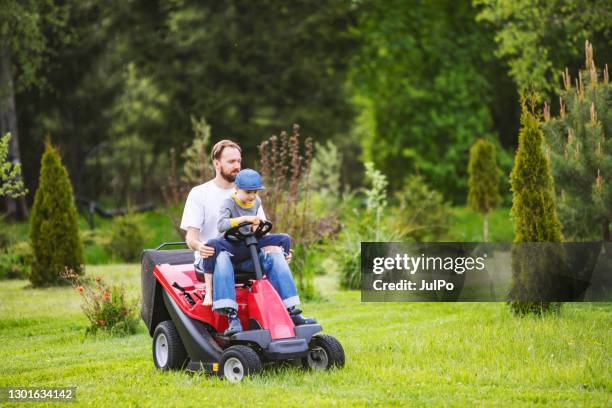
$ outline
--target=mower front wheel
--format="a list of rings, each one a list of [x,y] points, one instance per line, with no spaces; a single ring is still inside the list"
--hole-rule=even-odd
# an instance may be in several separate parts
[[[319,370],[329,369],[335,367],[343,367],[345,363],[345,356],[343,348],[339,341],[332,336],[328,335],[317,335],[312,338],[309,344],[308,356],[302,358],[302,363],[304,367],[308,369]]]
[[[164,370],[180,369],[184,367],[187,362],[188,356],[180,337],[173,322],[169,320],[159,323],[154,332],[153,339],[153,345],[152,347],[154,363],[157,368]]]
[[[242,345],[235,345],[237,346],[232,346],[223,351],[220,362],[220,375],[227,380],[231,382],[240,382],[246,376],[252,375],[261,370],[261,361],[259,355],[250,347]]]

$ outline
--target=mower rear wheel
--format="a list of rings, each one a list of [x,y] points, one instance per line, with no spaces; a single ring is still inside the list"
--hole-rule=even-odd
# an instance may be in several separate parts
[[[153,345],[152,347],[154,363],[156,367],[162,370],[180,369],[184,367],[187,362],[188,356],[180,337],[173,322],[169,320],[159,323],[155,330],[153,337]]]
[[[227,380],[231,382],[240,382],[246,376],[252,375],[261,370],[261,361],[257,353],[250,347],[242,345],[236,345],[230,347],[223,351],[220,362],[220,375]]]
[[[333,367],[343,367],[345,363],[345,358],[344,351],[341,344],[332,335],[316,335],[311,339],[307,356],[302,358],[302,363],[305,368],[316,370],[320,370],[329,369]]]

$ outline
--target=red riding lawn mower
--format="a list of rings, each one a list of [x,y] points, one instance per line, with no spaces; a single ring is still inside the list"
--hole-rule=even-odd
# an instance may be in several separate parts
[[[284,361],[301,362],[304,367],[311,369],[327,369],[344,366],[345,358],[342,346],[334,337],[319,333],[323,330],[319,324],[310,324],[295,326],[280,297],[268,280],[263,274],[256,246],[257,240],[272,230],[272,224],[267,221],[259,224],[256,230],[246,233],[240,228],[251,223],[244,223],[227,231],[224,238],[236,242],[243,242],[249,248],[255,271],[235,270],[238,316],[245,330],[227,337],[222,334],[228,326],[227,317],[212,311],[212,306],[202,306],[205,291],[204,276],[195,270],[193,263],[193,251],[188,249],[174,250],[161,250],[165,247],[182,243],[163,244],[155,250],[144,250],[141,261],[142,299],[141,316],[153,338],[152,349],[155,366],[161,370],[178,369],[216,374],[233,382],[239,382],[246,376],[254,374],[261,370],[264,364]]]

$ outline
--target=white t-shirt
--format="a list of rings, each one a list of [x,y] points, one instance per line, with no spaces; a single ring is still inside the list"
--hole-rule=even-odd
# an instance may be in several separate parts
[[[190,192],[186,201],[181,222],[180,228],[187,231],[188,227],[199,229],[199,237],[200,241],[205,243],[207,240],[219,237],[220,233],[217,229],[217,224],[221,205],[224,199],[231,197],[234,188],[223,189],[216,184],[214,179],[193,188]],[[261,205],[257,215],[265,220],[265,214]],[[201,258],[198,251],[194,251],[195,264],[199,262]]]

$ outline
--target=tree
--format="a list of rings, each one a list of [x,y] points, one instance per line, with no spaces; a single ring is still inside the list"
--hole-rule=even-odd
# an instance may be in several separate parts
[[[387,178],[383,173],[376,169],[372,162],[366,162],[365,167],[366,171],[365,176],[366,180],[371,184],[371,188],[366,190],[367,208],[368,212],[374,215],[375,222],[373,226],[375,234],[375,241],[380,241],[381,223],[381,218],[383,214],[383,210],[387,207],[387,191],[388,182]]]
[[[134,124],[125,115],[118,117],[118,110],[126,105],[125,100],[114,103],[131,78],[128,63],[132,59],[122,52],[125,48],[123,38],[126,34],[116,31],[111,23],[120,9],[116,1],[100,2],[69,0],[28,0],[14,2],[24,4],[35,4],[38,8],[36,12],[30,10],[28,15],[38,23],[43,47],[35,49],[41,54],[13,59],[14,72],[19,79],[28,62],[38,61],[33,84],[18,86],[22,81],[17,79],[15,98],[18,114],[19,140],[22,147],[22,167],[26,184],[32,191],[36,190],[40,161],[44,146],[44,135],[53,134],[55,143],[62,148],[62,162],[70,171],[75,192],[88,198],[98,199],[111,183],[110,178],[104,179],[86,165],[90,153],[95,151],[112,136],[124,130],[131,132],[131,128],[121,126]],[[130,100],[137,100],[138,104],[126,107],[135,117],[147,108],[152,97],[145,94],[145,98],[134,96]],[[138,121],[138,130],[142,140],[148,143],[147,132],[152,126],[151,120]],[[15,38],[16,49],[22,53],[30,47],[21,34]],[[35,32],[27,26],[20,29]],[[133,88],[133,93],[141,91]],[[134,136],[127,132],[126,137]]]
[[[150,77],[172,102],[164,108],[164,125],[148,135],[157,150],[167,150],[169,138],[179,145],[190,140],[190,116],[206,117],[214,135],[239,141],[246,160],[254,160],[257,145],[261,138],[293,122],[308,123],[308,128],[320,139],[344,132],[346,121],[351,119],[352,112],[344,87],[349,58],[357,43],[349,28],[353,23],[355,3],[349,0],[316,2],[300,1],[280,3],[276,0],[216,2],[178,2],[162,0],[153,5],[141,2],[119,3],[113,17],[114,30],[125,33],[128,54],[144,77]]]
[[[8,133],[0,138],[0,197],[5,196],[15,198],[23,195],[27,192],[24,188],[23,182],[21,179],[21,168],[20,164],[13,164],[8,160],[9,144],[11,137],[12,136]]]
[[[30,240],[34,255],[34,259],[31,270],[30,281],[33,286],[42,286],[63,283],[59,275],[68,269],[77,274],[82,274],[84,261],[82,244],[79,234],[78,220],[74,201],[73,192],[68,173],[62,163],[58,152],[47,139],[41,162],[41,169],[38,188],[36,192],[30,220]]]
[[[190,189],[195,186],[214,177],[214,170],[210,163],[210,151],[211,129],[205,118],[196,119],[192,115],[191,122],[195,136],[191,143],[183,152],[181,156],[184,160],[183,170],[181,177],[181,181]]]
[[[612,219],[612,137],[612,86],[609,81],[607,64],[600,76],[593,59],[593,49],[590,43],[586,42],[586,68],[579,73],[574,87],[568,69],[564,74],[564,90],[560,92],[560,116],[551,118],[549,104],[545,105],[545,121],[543,128],[550,151],[553,173],[557,187],[559,215],[565,236],[573,240],[611,240],[610,227]]]
[[[580,63],[581,57],[579,50],[585,40],[590,39],[600,46],[607,59],[612,55],[612,39],[611,10],[609,1],[573,0],[516,0],[512,1],[494,0],[474,0],[474,4],[480,9],[478,20],[492,23],[498,29],[495,37],[497,48],[496,54],[508,61],[510,75],[521,91],[535,90],[550,96],[556,87],[559,72],[568,65],[571,69],[577,69]]]
[[[466,182],[467,154],[475,135],[497,139],[493,131],[495,110],[503,104],[497,101],[498,89],[512,89],[510,99],[514,98],[513,85],[495,86],[493,81],[504,77],[500,64],[493,55],[493,31],[475,21],[476,11],[468,1],[440,1],[435,3],[394,0],[389,2],[365,1],[359,16],[358,31],[362,45],[352,63],[351,84],[357,96],[356,101],[368,126],[360,126],[362,134],[358,135],[364,151],[364,161],[371,161],[389,178],[392,188],[397,190],[411,173],[421,174],[428,184],[456,202],[465,200],[467,187]],[[508,107],[502,116],[508,117],[513,107]]]
[[[62,29],[43,29],[45,48],[52,51],[41,66],[39,79],[45,81],[45,87],[24,89],[16,93],[22,144],[24,177],[34,187],[42,145],[41,135],[52,133],[62,148],[62,159],[73,177],[75,191],[80,195],[101,201],[114,200],[112,179],[98,170],[94,154],[112,138],[113,148],[127,145],[120,140],[136,141],[152,160],[132,173],[132,177],[123,177],[123,186],[131,179],[138,182],[137,198],[158,193],[146,187],[161,184],[159,178],[152,177],[153,171],[168,169],[159,160],[172,148],[179,153],[191,140],[191,117],[206,117],[215,136],[234,139],[243,146],[245,164],[253,165],[256,158],[256,145],[262,137],[297,120],[308,123],[314,137],[321,140],[346,133],[346,123],[352,119],[352,109],[345,91],[346,75],[350,55],[357,45],[351,29],[357,4],[350,0],[317,2],[300,1],[280,3],[275,0],[215,2],[161,0],[152,2],[114,0],[103,2],[62,0]],[[142,181],[135,179],[142,172]],[[56,1],[42,0],[39,4]]]
[[[70,30],[66,30],[64,26],[67,21],[64,4],[57,4],[52,0],[4,0],[0,9],[0,135],[10,132],[12,136],[9,148],[8,155],[15,168],[21,167],[22,155],[20,149],[20,136],[17,112],[16,93],[30,88],[41,88],[45,86],[44,66],[52,50],[45,32],[55,32],[62,43],[66,42],[70,35]],[[7,212],[13,216],[17,210],[17,202],[9,197],[7,204]],[[20,202],[22,215],[27,217],[28,210],[25,200],[22,195]]]
[[[330,207],[335,207],[341,198],[342,191],[341,172],[343,156],[339,151],[338,146],[329,140],[324,144],[315,143],[314,151],[315,151],[312,163],[309,177],[312,188],[316,192],[328,203]]]
[[[474,145],[470,148],[470,157],[468,168],[469,182],[468,204],[472,210],[483,213],[483,238],[484,242],[488,242],[488,213],[498,205],[501,198],[499,192],[499,170],[497,166],[496,155],[496,149],[494,144],[483,139],[478,139]]]
[[[550,168],[550,163],[543,150],[543,135],[540,125],[540,117],[534,113],[536,101],[534,96],[529,101],[530,109],[528,109],[526,100],[522,99],[521,129],[519,133],[519,144],[516,152],[514,167],[510,176],[513,197],[511,213],[514,220],[515,237],[512,249],[512,287],[508,296],[513,311],[520,314],[532,312],[537,313],[555,309],[557,305],[547,301],[557,290],[554,272],[560,272],[555,266],[559,266],[560,256],[557,246],[538,246],[531,243],[551,242],[556,244],[562,240],[560,225],[557,218],[554,199],[554,186]]]

